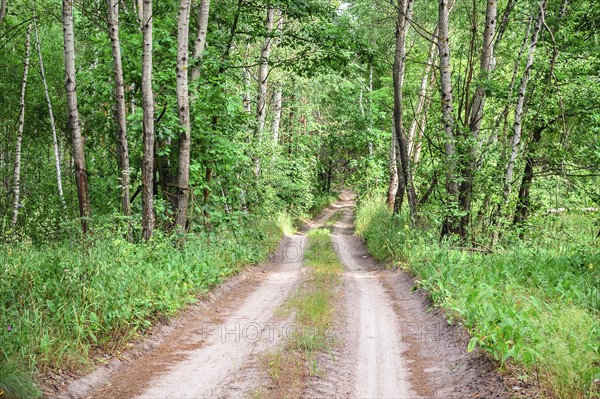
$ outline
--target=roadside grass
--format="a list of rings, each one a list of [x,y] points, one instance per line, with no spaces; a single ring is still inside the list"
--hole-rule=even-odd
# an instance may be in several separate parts
[[[7,399],[32,398],[39,397],[40,393],[33,383],[29,374],[21,370],[18,366],[11,363],[0,363],[0,398]]]
[[[435,304],[445,309],[451,323],[454,319],[465,326],[472,336],[467,350],[483,349],[499,362],[502,368],[511,367],[521,374],[521,378],[533,383],[539,382],[539,387],[545,396],[563,398],[600,398],[600,248],[592,235],[576,236],[577,228],[568,228],[569,221],[556,222],[566,231],[540,234],[526,241],[514,240],[511,245],[505,244],[493,253],[466,252],[455,249],[448,243],[438,241],[437,231],[409,231],[401,217],[392,217],[383,201],[367,200],[360,205],[357,214],[357,233],[364,237],[373,256],[380,260],[393,262],[412,271],[418,277],[418,286],[428,291]],[[548,237],[561,237],[568,234],[573,238],[569,242]],[[576,223],[582,223],[578,215]]]
[[[332,338],[328,332],[332,322],[333,303],[341,281],[342,266],[333,250],[328,229],[316,229],[308,233],[308,247],[305,254],[304,263],[307,269],[308,277],[301,287],[288,299],[279,312],[283,318],[293,316],[295,327],[282,346],[273,352],[267,353],[264,360],[275,391],[273,397],[297,397],[301,395],[305,377],[311,375],[317,375],[319,371],[317,358],[321,354],[330,351],[332,343]]]
[[[278,244],[284,229],[290,229],[289,218],[274,215],[270,219],[251,217],[230,229],[222,229],[201,235],[189,235],[183,248],[176,248],[176,237],[155,236],[148,244],[132,244],[113,234],[95,231],[94,241],[83,247],[80,242],[72,241],[37,246],[26,242],[0,248],[0,388],[4,393],[0,397],[35,397],[34,391],[25,389],[31,385],[31,374],[44,372],[50,369],[87,369],[90,365],[90,356],[97,351],[110,352],[121,348],[125,342],[151,326],[153,322],[170,318],[178,311],[225,278],[238,272],[243,266],[258,263]],[[16,367],[29,372],[8,372]]]

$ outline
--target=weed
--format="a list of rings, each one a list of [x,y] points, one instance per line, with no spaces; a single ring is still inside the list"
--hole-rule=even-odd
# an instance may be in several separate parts
[[[36,398],[40,396],[40,392],[36,388],[29,374],[20,370],[16,365],[9,363],[4,363],[0,362],[0,397],[4,399],[32,398]]]
[[[434,302],[445,309],[450,318],[460,321],[472,334],[468,349],[482,348],[503,366],[508,362],[522,367],[528,374],[540,369],[541,389],[561,398],[594,397],[595,380],[600,379],[600,310],[598,306],[600,294],[600,249],[589,242],[590,236],[577,235],[577,229],[566,219],[560,225],[564,231],[532,236],[528,241],[506,241],[492,254],[465,252],[454,249],[447,243],[438,241],[437,232],[432,230],[412,230],[409,235],[403,217],[393,216],[382,201],[368,200],[361,204],[357,213],[357,231],[366,239],[369,250],[376,259],[403,263],[418,277],[418,286],[428,291]],[[568,234],[571,240],[567,243],[561,239]],[[574,223],[583,224],[579,215]]]
[[[278,312],[282,316],[294,315],[297,328],[284,345],[275,352],[266,354],[265,362],[272,381],[278,391],[276,395],[286,397],[298,392],[298,386],[303,383],[304,369],[310,375],[318,375],[318,354],[330,351],[332,339],[327,333],[330,326],[336,289],[339,284],[342,267],[333,250],[327,229],[310,230],[308,248],[305,254],[305,265],[309,273],[306,282],[290,297],[286,303]]]
[[[151,326],[152,322],[172,317],[179,309],[196,300],[197,295],[206,291],[226,277],[238,272],[244,265],[258,263],[274,248],[282,234],[276,220],[252,218],[240,221],[233,229],[219,229],[201,234],[189,235],[183,248],[177,249],[170,238],[158,235],[147,244],[135,245],[97,229],[94,240],[87,248],[82,248],[74,241],[35,246],[26,242],[0,248],[0,308],[0,359],[4,358],[26,370],[43,372],[48,367],[68,369],[88,367],[90,351],[95,348],[106,349],[120,345],[125,341]],[[6,374],[0,374],[0,387],[11,381]],[[287,222],[287,218],[279,216],[279,222]],[[2,388],[7,393],[10,388]]]

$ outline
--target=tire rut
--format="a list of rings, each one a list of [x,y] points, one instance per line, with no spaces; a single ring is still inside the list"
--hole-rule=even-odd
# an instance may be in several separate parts
[[[342,202],[337,205],[343,212],[343,217],[332,227],[332,241],[339,257],[346,269],[343,288],[336,312],[337,325],[333,334],[338,338],[331,357],[324,354],[320,357],[323,374],[309,378],[303,397],[414,398],[510,398],[509,394],[494,362],[479,352],[467,353],[468,333],[458,325],[449,325],[443,311],[435,309],[422,290],[413,291],[414,279],[408,272],[387,270],[369,255],[365,244],[360,238],[353,235],[355,202],[351,193],[346,191],[342,195]]]

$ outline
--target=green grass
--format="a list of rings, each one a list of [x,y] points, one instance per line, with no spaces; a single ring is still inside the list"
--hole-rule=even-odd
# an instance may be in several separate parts
[[[288,300],[279,312],[285,317],[294,314],[296,327],[295,331],[283,346],[275,351],[267,354],[265,360],[270,377],[276,388],[275,397],[295,397],[302,391],[298,389],[303,383],[305,374],[318,374],[317,355],[329,350],[332,342],[327,330],[332,323],[333,304],[341,278],[342,266],[333,250],[328,229],[318,229],[309,231],[308,238],[308,248],[305,254],[304,263],[308,271],[308,278]]]
[[[343,215],[343,211],[336,211],[329,219],[325,224],[326,227],[330,227],[334,226],[336,222],[340,220]]]
[[[7,399],[32,398],[36,398],[40,396],[40,393],[31,380],[31,376],[27,373],[23,371],[17,366],[11,363],[0,363],[0,398]]]
[[[147,244],[131,244],[120,238],[110,239],[95,231],[95,241],[86,248],[74,241],[36,246],[26,243],[16,244],[0,249],[0,343],[0,370],[7,364],[18,364],[22,369],[42,372],[48,368],[80,368],[89,365],[89,355],[93,349],[110,350],[123,344],[126,340],[151,326],[155,320],[168,318],[226,277],[238,272],[243,266],[260,262],[277,244],[282,234],[281,226],[287,218],[262,219],[252,217],[231,229],[222,229],[201,235],[188,235],[184,248],[177,249],[172,239],[158,236]],[[0,388],[8,380],[0,373]]]
[[[318,229],[308,232],[309,239],[308,248],[305,254],[304,263],[309,271],[309,277],[305,284],[293,295],[287,305],[289,310],[295,312],[298,331],[293,340],[297,349],[312,352],[326,349],[328,340],[326,332],[330,324],[333,307],[332,303],[338,286],[342,267],[336,255],[333,251],[328,230],[324,229]]]
[[[513,240],[511,244],[506,242],[493,253],[489,254],[456,250],[446,243],[438,243],[437,231],[415,231],[408,228],[400,217],[393,217],[382,202],[370,200],[362,203],[357,215],[357,231],[366,239],[370,252],[380,260],[392,261],[411,270],[418,278],[418,285],[428,291],[435,303],[447,310],[450,318],[457,320],[470,330],[472,337],[468,350],[478,347],[486,351],[503,366],[519,367],[535,381],[539,375],[542,391],[548,395],[564,398],[599,398],[597,381],[600,377],[600,250],[592,235],[583,236],[566,220],[558,223],[564,231],[537,234],[526,241]],[[569,242],[551,237],[572,236]]]

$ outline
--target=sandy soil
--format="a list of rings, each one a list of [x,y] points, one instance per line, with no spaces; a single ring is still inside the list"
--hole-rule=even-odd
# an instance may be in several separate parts
[[[344,277],[343,305],[338,310],[338,327],[335,334],[339,341],[331,356],[322,356],[323,375],[312,378],[305,393],[304,397],[412,398],[506,398],[510,396],[493,363],[480,353],[466,351],[469,336],[458,326],[448,324],[442,311],[436,310],[431,311],[432,305],[423,292],[411,290],[414,280],[407,272],[387,270],[369,256],[365,244],[359,237],[353,236],[353,211],[355,203],[350,193],[344,192],[336,205],[344,214],[332,230],[332,242],[346,270]]]
[[[329,352],[319,355],[319,374],[308,377],[302,397],[416,398],[509,398],[508,394],[494,364],[480,353],[467,353],[468,335],[458,326],[447,324],[443,312],[434,310],[422,291],[410,291],[414,281],[410,275],[402,271],[389,271],[369,256],[362,240],[353,235],[353,209],[355,204],[351,193],[343,192],[339,200],[295,235],[284,239],[270,261],[233,278],[217,289],[209,299],[194,307],[169,325],[161,327],[123,357],[99,368],[88,376],[74,381],[56,397],[79,398],[164,398],[245,397],[260,396],[261,390],[268,389],[268,379],[263,362],[265,352],[275,349],[294,327],[273,314],[303,279],[302,259],[306,240],[305,231],[323,225],[337,210],[343,215],[331,228],[333,245],[346,270],[334,315],[334,345]]]

